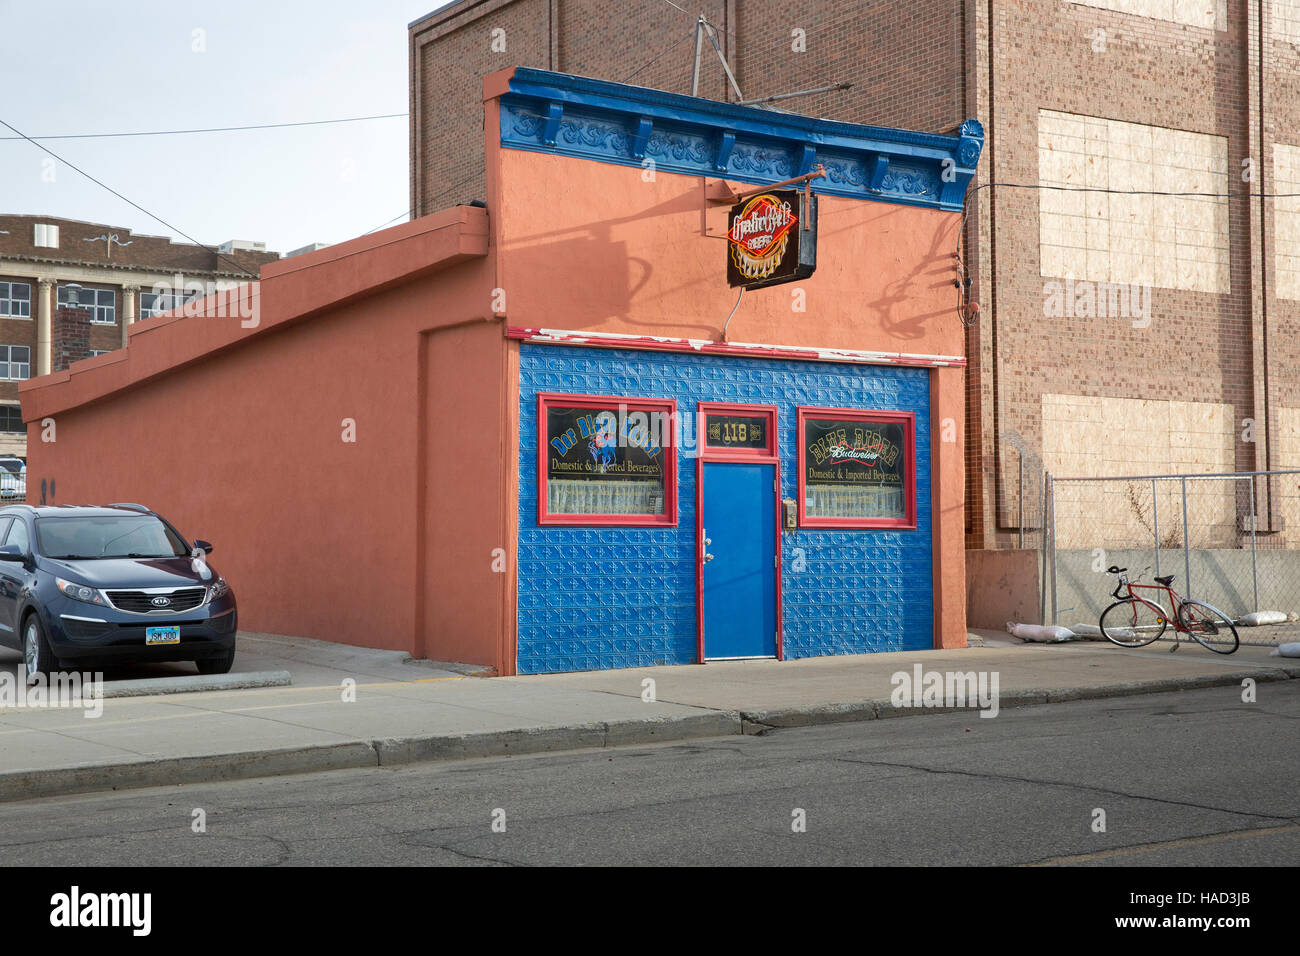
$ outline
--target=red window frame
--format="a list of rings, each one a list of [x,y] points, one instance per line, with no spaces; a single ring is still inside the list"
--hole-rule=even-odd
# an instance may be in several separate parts
[[[776,455],[776,434],[777,406],[710,402],[699,402],[697,406],[699,421],[697,440],[698,455],[715,461],[726,460],[774,459]],[[741,415],[747,417],[767,417],[766,445],[762,448],[731,448],[720,446],[709,446],[707,439],[708,420],[712,416],[724,417],[730,415]]]
[[[633,526],[676,527],[678,523],[677,503],[676,412],[676,400],[668,399],[553,393],[538,393],[536,422],[537,460],[537,519],[539,525],[560,526]],[[546,411],[551,406],[619,411],[623,407],[628,412],[667,413],[670,424],[669,440],[663,445],[664,463],[664,513],[659,515],[641,514],[553,514],[549,512],[547,488],[547,450],[549,442]]]
[[[915,480],[916,457],[915,438],[915,416],[913,412],[804,406],[798,406],[797,413],[798,524],[802,527],[814,528],[915,530],[917,526]],[[902,424],[904,429],[904,453],[906,457],[904,483],[905,516],[901,518],[833,517],[808,515],[806,509],[805,423],[809,419],[830,419],[888,424]]]

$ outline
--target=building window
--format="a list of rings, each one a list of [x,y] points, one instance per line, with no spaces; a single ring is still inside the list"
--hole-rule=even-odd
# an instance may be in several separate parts
[[[139,319],[147,319],[163,313],[169,312],[185,304],[193,296],[187,297],[179,294],[165,293],[141,292],[139,296]]]
[[[89,352],[89,357],[94,357],[106,354],[111,350],[103,350],[91,349]]]
[[[0,346],[0,379],[7,380],[27,380],[30,376],[30,346]]]
[[[31,318],[31,287],[28,283],[8,282],[0,282],[0,316],[22,318]]]
[[[52,224],[34,224],[34,246],[44,248],[58,248],[60,227]]]
[[[9,404],[0,405],[0,432],[11,433],[25,433],[26,429],[21,416],[21,405]]]
[[[801,526],[839,528],[916,528],[914,415],[909,412],[874,411],[801,407],[798,412],[799,519]]]
[[[90,320],[92,324],[112,325],[116,323],[116,293],[112,290],[80,288],[77,307],[91,313]],[[59,286],[57,294],[57,303],[61,308],[69,305],[68,286]]]
[[[611,397],[538,394],[538,524],[595,525],[676,525],[676,465],[672,434],[676,410],[674,401]]]

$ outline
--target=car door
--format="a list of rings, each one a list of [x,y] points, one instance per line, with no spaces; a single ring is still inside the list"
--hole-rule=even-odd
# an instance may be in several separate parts
[[[21,588],[26,572],[22,565],[15,562],[0,562],[0,642],[8,646],[19,647],[19,638],[16,631],[15,617],[17,610],[17,596]],[[22,523],[21,519],[7,516],[0,520],[0,546],[5,542],[14,525]]]
[[[12,636],[15,646],[21,646],[21,636],[18,631],[18,615],[24,592],[35,579],[34,564],[27,562],[0,562],[0,624],[8,630],[0,630],[0,635],[7,637]],[[0,546],[14,546],[30,558],[33,552],[32,543],[27,523],[22,515],[16,515],[0,542]]]

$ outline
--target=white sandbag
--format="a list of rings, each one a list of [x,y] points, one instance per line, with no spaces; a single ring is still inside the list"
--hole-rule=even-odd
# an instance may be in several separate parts
[[[1236,623],[1247,626],[1259,626],[1285,623],[1290,619],[1286,613],[1278,611],[1258,611],[1243,615]]]
[[[1075,634],[1068,628],[1061,626],[1048,626],[1021,624],[1014,622],[1008,622],[1007,627],[1008,632],[1015,636],[1024,640],[1036,642],[1061,642],[1075,639]]]
[[[1075,624],[1071,629],[1076,636],[1081,637],[1089,637],[1102,638],[1104,637],[1099,626],[1090,624]]]
[[[1280,645],[1271,652],[1270,656],[1278,656],[1300,658],[1300,642],[1288,642]]]

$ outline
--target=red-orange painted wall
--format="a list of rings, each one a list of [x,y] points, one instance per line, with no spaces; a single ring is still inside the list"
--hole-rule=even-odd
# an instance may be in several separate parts
[[[259,327],[243,330],[239,318],[199,316],[140,324],[124,353],[80,363],[72,373],[31,382],[22,395],[29,424],[31,502],[39,504],[43,481],[48,503],[143,502],[168,517],[187,535],[214,541],[213,563],[235,587],[243,630],[283,633],[497,665],[504,575],[490,573],[486,542],[500,536],[503,496],[499,453],[476,457],[477,470],[448,468],[444,455],[425,439],[422,395],[438,395],[428,376],[454,370],[469,406],[463,418],[472,451],[476,431],[498,440],[506,346],[499,323],[487,314],[486,218],[480,210],[454,210],[403,227],[264,269]],[[434,590],[420,571],[443,574],[449,588],[475,588],[494,597],[472,617],[440,617],[445,607],[423,603]],[[429,363],[428,343],[444,335],[471,340],[473,349],[460,349]],[[41,442],[41,418],[54,418],[56,442]],[[125,389],[82,405],[88,395],[116,386]],[[354,420],[356,442],[344,442],[345,419]],[[218,350],[198,359],[191,353],[201,344]],[[432,504],[443,520],[424,522]],[[311,310],[320,300],[344,303]],[[452,497],[466,507],[448,509]]]
[[[500,248],[500,285],[506,292],[511,325],[717,339],[738,295],[725,281],[725,206],[704,201],[705,179],[660,172],[647,184],[638,168],[509,149],[499,151],[502,170],[494,224]],[[825,195],[821,196],[817,271],[806,281],[745,293],[728,330],[729,341],[962,355],[963,327],[955,311],[954,262],[960,214]],[[792,311],[794,289],[806,292],[805,312]]]

